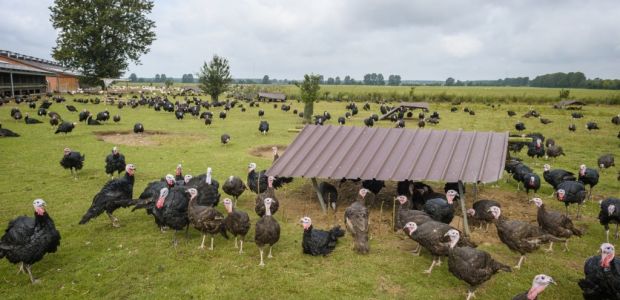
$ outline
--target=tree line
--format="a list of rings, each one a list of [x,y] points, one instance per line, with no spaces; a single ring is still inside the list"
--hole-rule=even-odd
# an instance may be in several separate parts
[[[620,89],[620,79],[602,79],[598,78],[592,79],[587,79],[584,73],[580,72],[571,72],[567,73],[559,72],[536,76],[532,81],[527,77],[523,77],[507,78],[495,80],[484,80],[464,81],[456,80],[451,77],[447,78],[443,85],[448,86],[512,86],[517,87],[521,86],[555,88],[575,88],[598,89]]]

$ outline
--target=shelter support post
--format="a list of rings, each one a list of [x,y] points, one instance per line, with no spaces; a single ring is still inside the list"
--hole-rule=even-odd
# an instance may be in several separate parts
[[[14,99],[15,95],[14,88],[13,73],[12,72],[8,73],[10,74],[10,78],[11,90],[11,95]]]
[[[458,183],[459,189],[460,201],[461,211],[462,209],[464,235],[468,237],[470,236],[470,232],[468,224],[468,219],[466,211],[465,200],[465,195],[463,192],[463,183],[464,182],[460,181]]]
[[[316,178],[312,178],[311,180],[316,193],[317,193],[318,199],[322,209],[324,213],[327,213],[326,206],[325,202],[319,189],[318,186]]]
[[[474,200],[473,199],[472,203],[478,201],[478,184],[476,183],[473,184]]]

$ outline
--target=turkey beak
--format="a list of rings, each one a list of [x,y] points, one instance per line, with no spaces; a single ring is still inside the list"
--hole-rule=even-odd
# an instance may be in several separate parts
[[[557,285],[557,284],[553,278],[550,278],[550,283],[555,284],[553,285]]]

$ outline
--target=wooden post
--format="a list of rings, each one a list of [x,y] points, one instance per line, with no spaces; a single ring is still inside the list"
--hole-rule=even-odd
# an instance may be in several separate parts
[[[325,202],[319,189],[318,186],[316,178],[312,178],[311,180],[314,188],[317,194],[319,202],[324,213],[327,213],[326,206]]]
[[[459,188],[460,201],[463,219],[464,236],[469,237],[470,235],[470,231],[469,229],[467,216],[465,202],[465,195],[463,191],[463,182],[459,180],[458,182]]]
[[[15,97],[14,85],[13,74],[12,72],[8,73],[10,74],[10,78],[11,90],[11,97]]]
[[[474,198],[473,202],[476,202],[478,199],[478,187],[477,182],[473,184]]]

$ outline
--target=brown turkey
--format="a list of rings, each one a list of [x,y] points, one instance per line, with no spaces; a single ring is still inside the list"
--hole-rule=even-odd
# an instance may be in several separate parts
[[[235,248],[239,248],[239,254],[243,253],[243,244],[245,237],[248,232],[250,228],[250,220],[248,215],[246,212],[238,210],[233,206],[233,202],[228,198],[224,198],[224,205],[228,214],[224,220],[226,230],[233,234],[235,238]],[[237,244],[239,236],[240,245]]]
[[[535,276],[532,283],[532,287],[527,291],[519,294],[513,297],[512,300],[536,300],[539,294],[543,292],[549,284],[556,284],[552,277],[544,274],[540,274]]]
[[[263,258],[264,248],[267,245],[269,245],[269,251],[268,258],[272,258],[272,248],[275,243],[277,243],[280,237],[280,227],[277,221],[271,215],[271,211],[270,207],[273,199],[269,198],[264,199],[264,204],[266,208],[265,213],[257,222],[255,226],[255,242],[259,248],[260,256],[261,260],[259,266],[265,266]]]
[[[228,238],[224,224],[224,215],[211,206],[202,206],[197,203],[198,190],[194,188],[190,188],[186,191],[189,193],[190,197],[188,209],[188,217],[191,224],[203,234],[202,242],[199,249],[204,249],[204,245],[207,233],[211,236],[211,241],[209,249],[213,251],[214,235],[219,233],[226,238]]]
[[[408,222],[414,222],[419,225],[429,221],[433,220],[426,212],[418,210],[409,209],[410,205],[409,201],[406,196],[402,195],[398,195],[397,199],[400,203],[395,216],[394,229],[395,231],[402,230]]]
[[[492,214],[487,210],[493,206],[502,207],[497,201],[491,200],[482,199],[473,203],[473,208],[467,209],[467,214],[469,218],[471,226],[479,226],[480,230],[482,230],[482,227],[485,226],[485,232],[489,232],[488,231],[489,224],[493,222],[494,218]]]
[[[469,247],[456,247],[460,237],[459,231],[452,229],[445,234],[450,238],[449,250],[448,267],[449,271],[456,277],[468,283],[469,285],[467,300],[475,296],[475,291],[477,287],[488,280],[496,273],[500,270],[511,272],[511,267],[498,262],[493,259],[490,254],[484,251]]]
[[[345,210],[344,219],[347,229],[353,238],[354,243],[353,248],[357,253],[366,254],[369,252],[368,236],[369,230],[369,211],[365,204],[365,197],[369,191],[366,189],[359,189],[357,200],[354,202]]]
[[[567,239],[564,244],[565,248],[565,251],[568,251],[568,239],[573,235],[581,236],[582,232],[574,226],[570,218],[567,216],[556,211],[548,211],[541,198],[533,198],[531,201],[538,207],[537,214],[537,220],[540,227],[546,232],[556,237]],[[549,248],[545,251],[552,251],[553,241],[551,241]]]
[[[276,213],[279,207],[279,202],[275,194],[275,190],[273,186],[274,180],[275,182],[275,177],[269,175],[267,182],[268,182],[267,187],[264,191],[256,196],[255,201],[255,211],[259,217],[265,216],[265,209],[264,200],[267,198],[271,198],[270,213],[272,215]]]
[[[423,273],[431,274],[433,267],[441,265],[441,256],[448,256],[450,247],[450,240],[445,234],[450,230],[456,230],[456,229],[444,223],[435,221],[429,221],[418,226],[415,222],[410,222],[405,225],[404,230],[410,238],[417,242],[431,253],[433,257],[432,265]],[[478,246],[466,238],[464,238],[459,240],[457,244],[459,247],[468,246],[474,248]]]
[[[513,268],[520,269],[522,263],[525,258],[526,253],[532,252],[538,249],[541,244],[551,241],[564,242],[564,239],[560,239],[546,233],[538,227],[526,222],[515,220],[509,220],[501,215],[501,208],[494,206],[488,209],[493,215],[495,219],[495,223],[500,240],[507,245],[509,249],[520,253],[520,258],[517,265]]]

